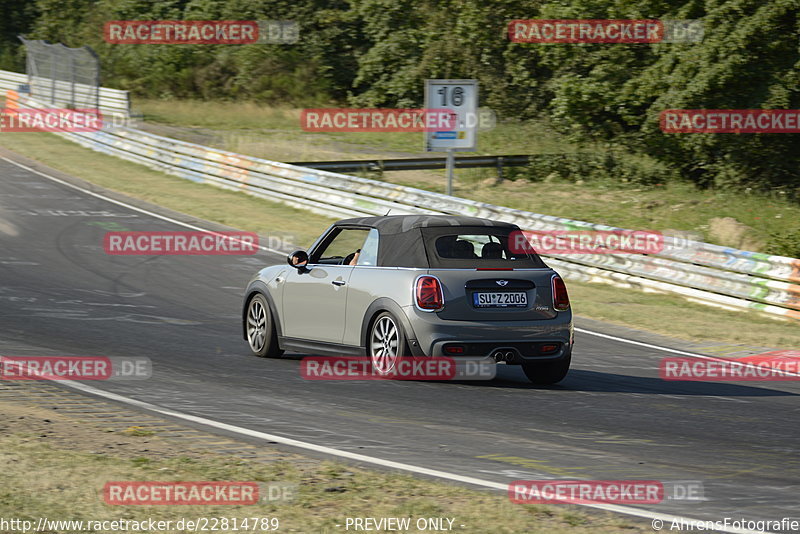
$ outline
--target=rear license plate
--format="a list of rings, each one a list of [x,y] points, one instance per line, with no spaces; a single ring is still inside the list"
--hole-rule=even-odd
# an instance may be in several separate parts
[[[473,303],[474,307],[483,308],[496,308],[519,307],[527,307],[527,293],[523,292],[477,292],[473,294]]]

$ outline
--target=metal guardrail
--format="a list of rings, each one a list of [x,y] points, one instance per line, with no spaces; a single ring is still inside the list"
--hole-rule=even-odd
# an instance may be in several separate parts
[[[426,158],[385,159],[361,160],[324,161],[314,162],[294,162],[288,164],[302,167],[335,172],[347,172],[421,170],[429,170],[444,169],[446,165],[446,157],[428,157]],[[527,166],[535,156],[521,155],[500,155],[496,156],[455,156],[455,168],[478,168],[495,167],[501,174],[503,167],[520,166]]]
[[[28,79],[27,74],[0,70],[0,90],[17,90],[19,85],[28,84]]]
[[[129,91],[100,87],[99,92],[99,108],[102,113],[129,118],[131,112]],[[77,84],[71,85],[70,83],[62,81],[54,81],[55,105],[67,106],[73,94],[88,94],[95,89],[87,85]],[[17,91],[20,86],[30,86],[28,74],[0,70],[0,91],[12,90]],[[34,99],[37,95],[31,95]]]
[[[553,230],[574,229],[613,231],[619,228],[528,212],[377,181],[270,161],[163,137],[133,129],[110,127],[98,132],[57,134],[92,149],[129,160],[180,177],[254,195],[334,217],[356,216],[412,213],[441,213],[470,215],[511,222],[529,230]],[[701,242],[682,240],[666,236],[664,250],[654,255],[625,254],[548,256],[548,261],[568,278],[605,282],[626,287],[679,294],[696,301],[732,309],[749,309],[800,321],[800,260],[728,248]],[[47,107],[28,100],[21,104],[33,107]]]

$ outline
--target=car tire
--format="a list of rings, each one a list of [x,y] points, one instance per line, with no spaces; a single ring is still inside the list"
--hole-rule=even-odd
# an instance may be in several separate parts
[[[556,361],[550,361],[523,363],[522,368],[527,378],[533,383],[539,385],[549,385],[557,383],[564,379],[568,373],[571,362],[571,355],[566,358]]]
[[[401,323],[390,312],[382,312],[375,318],[369,330],[366,346],[367,355],[370,359],[373,371],[380,376],[389,375],[394,369],[399,358],[410,353]]]
[[[277,333],[273,317],[266,299],[262,294],[257,293],[248,304],[245,320],[245,328],[248,344],[253,354],[259,357],[274,358],[280,357],[283,353],[278,344]]]

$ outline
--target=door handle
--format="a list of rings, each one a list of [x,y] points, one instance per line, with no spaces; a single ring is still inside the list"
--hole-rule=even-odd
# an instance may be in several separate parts
[[[343,280],[335,280],[331,282],[332,284],[337,286],[341,286],[345,285],[345,281]]]

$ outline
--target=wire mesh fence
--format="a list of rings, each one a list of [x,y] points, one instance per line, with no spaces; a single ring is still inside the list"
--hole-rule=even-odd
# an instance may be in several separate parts
[[[49,103],[56,107],[99,109],[100,105],[100,69],[98,57],[90,47],[70,48],[62,44],[54,44],[39,40],[29,40],[19,36],[26,48],[26,68],[31,95],[40,101]]]

